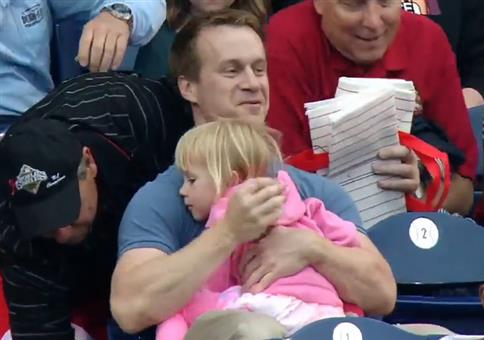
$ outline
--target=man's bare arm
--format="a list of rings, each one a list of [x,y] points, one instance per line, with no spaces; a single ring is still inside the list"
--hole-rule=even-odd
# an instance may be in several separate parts
[[[215,270],[219,266],[224,262],[235,248],[235,240],[221,228],[212,228],[204,233],[187,246],[174,254],[168,255],[156,249],[136,249],[126,252],[119,260],[112,278],[111,301],[111,309],[114,317],[122,329],[129,333],[136,333],[148,327],[159,323],[166,319],[183,307]]]
[[[473,184],[471,180],[467,178],[463,177],[458,174],[454,173],[452,177],[450,189],[447,197],[444,203],[443,208],[452,213],[458,213],[463,216],[466,216],[469,212],[472,206],[473,202]]]
[[[244,288],[256,293],[265,289],[276,279],[292,275],[304,268],[311,265],[320,273],[333,283],[342,299],[347,302],[356,304],[369,314],[387,315],[394,307],[396,299],[396,284],[391,270],[388,264],[370,240],[361,233],[357,233],[361,247],[352,248],[335,245],[330,241],[309,230],[286,228],[275,228],[259,242],[247,255],[241,269]]]
[[[281,215],[284,198],[281,194],[283,187],[273,179],[266,178],[248,180],[235,192],[229,203],[225,216],[221,221],[183,248],[169,255],[155,249],[145,249],[131,250],[122,255],[117,265],[112,279],[111,308],[114,317],[124,331],[134,333],[161,322],[182,308],[209,277],[230,255],[237,245],[257,238],[264,233],[269,225],[273,225]]]
[[[396,300],[396,283],[389,265],[369,239],[361,233],[359,233],[359,239],[361,246],[358,248],[351,248],[338,246],[323,238],[318,239],[319,245],[315,244],[313,252],[312,262],[315,269],[330,280],[334,285],[343,300],[357,305],[363,309],[367,314],[380,315],[384,315],[389,313],[393,310]]]

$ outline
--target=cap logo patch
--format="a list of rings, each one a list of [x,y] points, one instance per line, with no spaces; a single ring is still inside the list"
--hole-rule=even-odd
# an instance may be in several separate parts
[[[58,172],[56,175],[52,175],[51,178],[51,182],[47,182],[46,187],[47,189],[53,186],[54,186],[64,180],[66,178],[65,174],[64,176],[60,176],[60,175]]]
[[[19,173],[16,179],[16,190],[24,190],[32,194],[37,194],[38,190],[39,190],[40,184],[48,179],[46,172],[35,169],[29,166],[24,164],[21,168]]]

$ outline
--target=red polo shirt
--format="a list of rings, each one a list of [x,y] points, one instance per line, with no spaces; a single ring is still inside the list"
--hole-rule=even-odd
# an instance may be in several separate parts
[[[268,119],[268,124],[284,133],[282,148],[285,155],[295,154],[311,147],[311,142],[307,118],[305,114],[304,103],[326,99],[334,97],[339,77],[398,78],[413,81],[421,97],[424,115],[445,130],[452,142],[465,152],[467,162],[458,169],[460,174],[471,179],[475,177],[477,162],[477,148],[462,93],[454,55],[445,35],[439,26],[424,17],[408,13],[402,11],[399,32],[383,58],[369,69],[364,69],[341,55],[327,40],[321,28],[321,18],[314,9],[313,0],[307,0],[301,3],[279,12],[271,18],[268,28],[267,44],[271,101]]]

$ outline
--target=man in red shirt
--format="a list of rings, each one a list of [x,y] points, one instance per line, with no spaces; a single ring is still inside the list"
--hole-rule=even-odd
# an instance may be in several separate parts
[[[454,55],[443,31],[427,18],[403,12],[399,0],[307,0],[274,15],[269,23],[267,43],[271,100],[268,118],[269,125],[284,132],[283,150],[286,155],[292,155],[312,147],[307,118],[304,111],[304,103],[334,97],[339,77],[400,78],[413,81],[421,98],[424,116],[445,130],[451,142],[465,153],[466,161],[452,176],[452,185],[444,207],[451,212],[467,213],[472,204],[472,180],[475,176],[477,161],[477,150],[463,98]],[[405,181],[409,177],[407,163],[412,161],[408,154],[381,150],[379,154],[380,158],[399,158],[403,161],[392,169],[385,168],[385,174],[399,175],[403,178],[400,184],[381,182],[380,186],[385,189],[411,192],[416,189]],[[381,174],[377,164],[373,171]]]

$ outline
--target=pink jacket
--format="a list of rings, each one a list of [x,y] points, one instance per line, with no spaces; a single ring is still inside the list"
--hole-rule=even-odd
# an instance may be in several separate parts
[[[314,231],[337,245],[349,247],[359,247],[356,228],[353,223],[343,220],[325,209],[323,202],[313,198],[302,200],[294,183],[287,172],[279,170],[277,179],[286,186],[285,192],[286,200],[284,205],[283,214],[277,223],[278,227],[309,229]],[[175,330],[181,334],[187,330],[198,316],[211,310],[223,309],[224,302],[220,298],[220,293],[233,286],[242,284],[238,272],[239,264],[245,253],[254,243],[249,243],[239,246],[232,255],[209,279],[204,288],[194,296],[192,300],[180,313],[169,319],[159,328],[157,339],[176,339]],[[295,297],[305,302],[338,307],[343,307],[343,303],[333,285],[324,277],[312,268],[308,267],[295,275],[277,280],[268,287],[264,292],[268,294],[291,296]],[[206,227],[211,227],[223,218],[227,208],[228,202],[238,186],[236,186],[228,190],[227,194],[213,205]]]
[[[277,179],[286,186],[285,192],[286,200],[283,210],[283,214],[278,222],[277,226],[313,230],[336,245],[351,247],[359,246],[357,239],[357,230],[353,223],[343,220],[331,212],[326,210],[322,201],[312,198],[302,200],[294,183],[287,172],[279,170]],[[324,277],[312,267],[308,267],[295,275],[277,280],[266,289],[265,293],[277,295],[293,296],[305,302],[342,307],[343,304],[334,286]],[[253,245],[249,243],[240,246],[232,255],[230,260],[223,264],[212,276],[207,283],[207,288],[216,291],[220,292],[234,285],[242,284],[237,271],[244,254]],[[213,206],[206,227],[214,226],[224,215],[230,198],[238,186],[230,189],[225,196],[217,201]]]

